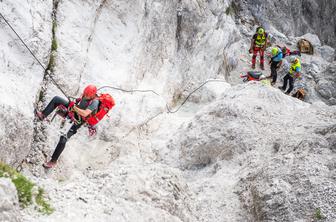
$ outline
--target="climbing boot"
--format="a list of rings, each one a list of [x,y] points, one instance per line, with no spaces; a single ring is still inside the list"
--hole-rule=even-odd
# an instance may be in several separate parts
[[[36,110],[35,113],[37,117],[40,121],[43,121],[45,118],[44,114],[41,112]]]
[[[264,70],[264,64],[260,64],[261,71],[262,70]]]
[[[43,163],[43,167],[48,169],[53,168],[55,167],[57,163],[54,161],[50,161]]]

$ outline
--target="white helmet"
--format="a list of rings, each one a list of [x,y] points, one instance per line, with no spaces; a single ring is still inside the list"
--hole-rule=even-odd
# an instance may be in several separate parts
[[[291,63],[294,63],[296,59],[296,57],[294,56],[290,56],[289,60],[290,60]]]

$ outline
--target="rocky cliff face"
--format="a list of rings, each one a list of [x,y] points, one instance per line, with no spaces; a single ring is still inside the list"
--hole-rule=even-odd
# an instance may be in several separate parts
[[[330,214],[327,218],[333,218],[331,211],[332,205],[335,201],[334,179],[330,176],[335,174],[334,164],[335,159],[333,130],[335,126],[335,110],[325,106],[314,106],[305,104],[278,93],[278,90],[271,90],[267,87],[252,84],[232,88],[228,90],[218,99],[184,125],[177,133],[170,145],[170,149],[177,149],[180,168],[195,169],[214,168],[210,176],[214,178],[226,171],[220,183],[229,183],[234,177],[240,187],[235,190],[243,206],[247,208],[249,221],[289,221],[310,220],[314,218],[315,210],[319,208],[329,209],[324,214]],[[220,195],[220,187],[211,187],[211,191]],[[228,164],[232,172],[227,173],[225,168]],[[238,213],[234,218],[240,218]],[[331,124],[326,126],[323,122]],[[311,196],[311,192],[317,195]],[[226,197],[223,195],[219,200]],[[309,116],[305,115],[309,112]]]
[[[34,105],[42,109],[54,95],[61,95],[60,91],[20,42],[2,19],[0,23],[1,34],[0,67],[5,76],[0,82],[1,102],[0,160],[14,166],[20,166],[23,173],[45,189],[56,211],[48,216],[26,209],[21,209],[22,216],[18,214],[15,218],[25,221],[256,221],[288,221],[335,220],[335,167],[336,155],[335,106],[335,89],[334,18],[332,14],[335,7],[334,1],[233,1],[157,0],[119,1],[100,0],[90,1],[55,1],[1,2],[3,14],[44,65],[53,71],[51,75],[68,95],[79,96],[84,86],[90,83],[127,89],[152,89],[160,96],[151,92],[130,94],[109,88],[100,91],[112,93],[117,103],[108,117],[99,124],[98,135],[88,138],[86,128],[81,129],[68,143],[55,170],[44,171],[40,165],[52,152],[60,134],[66,132],[70,124],[61,129],[59,117],[51,123],[36,121],[33,116]],[[258,25],[263,25],[275,38],[275,44],[286,44],[294,50],[297,41],[302,35],[313,43],[316,54],[302,56],[303,73],[308,94],[306,103],[285,95],[277,88],[257,83],[242,84],[239,74],[250,69],[250,56],[247,52],[251,36]],[[223,81],[208,83],[190,96],[188,102],[176,113],[167,113],[166,104],[175,109],[197,87],[210,77]],[[287,73],[288,65],[285,61],[278,80]],[[7,211],[0,211],[0,218],[6,218]],[[265,73],[270,72],[267,65]],[[17,204],[12,197],[11,203]]]
[[[326,102],[331,105],[335,105],[336,101],[335,100],[336,91],[335,93],[335,87],[336,79],[335,81],[336,66],[335,62],[331,64],[323,71],[322,78],[320,77],[318,80],[317,90]]]
[[[43,79],[43,71],[36,61],[32,60],[25,48],[1,17],[1,45],[0,59],[1,57],[1,69],[3,73],[2,81],[0,81],[0,91],[3,96],[0,100],[1,104],[0,108],[1,115],[0,120],[6,127],[1,128],[1,147],[0,152],[1,160],[12,164],[16,166],[28,155],[33,137],[33,126],[32,122],[33,114],[33,105]],[[47,63],[48,59],[48,53],[51,42],[51,22],[50,15],[52,7],[50,1],[44,2],[40,4],[36,1],[22,3],[18,1],[1,2],[1,12],[6,19],[18,30],[22,37],[32,49],[35,54],[43,63]]]
[[[241,20],[251,22],[258,23],[268,28],[274,27],[275,28],[287,36],[300,36],[309,32],[318,35],[325,45],[326,44],[335,47],[336,41],[334,37],[336,33],[335,26],[335,17],[333,14],[336,8],[336,1],[321,0],[309,0],[307,1],[303,0],[297,1],[293,0],[283,1],[276,1],[242,0],[233,3],[239,11],[239,15],[245,19]]]
[[[21,217],[19,209],[18,198],[14,184],[8,179],[0,178],[0,193],[1,197],[0,202],[0,220],[3,221],[13,222],[17,222],[21,221]]]

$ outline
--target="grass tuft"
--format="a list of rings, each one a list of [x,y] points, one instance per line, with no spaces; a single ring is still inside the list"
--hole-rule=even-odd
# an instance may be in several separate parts
[[[15,186],[17,190],[20,204],[22,207],[26,207],[32,203],[32,190],[34,186],[34,184],[22,175],[20,174],[15,170],[6,164],[0,163],[0,177],[6,177],[11,179]]]
[[[48,71],[49,69],[52,73],[54,70],[54,68],[56,64],[55,59],[55,57],[53,53],[51,53],[49,61],[47,68]]]
[[[57,42],[55,38],[53,38],[51,48],[52,51],[57,51],[57,46],[58,48],[57,43]]]
[[[42,188],[38,188],[38,192],[37,195],[33,195],[33,190],[35,186],[35,184],[18,172],[17,171],[6,164],[0,162],[0,177],[3,177],[11,179],[16,188],[18,195],[20,206],[24,208],[32,204],[34,199],[39,208],[39,212],[43,213],[44,214],[50,214],[54,212],[54,210],[47,201],[43,198],[44,191]]]
[[[323,219],[323,216],[320,208],[317,208],[315,211],[315,218],[319,220]]]
[[[54,210],[50,205],[48,202],[47,203],[43,196],[44,192],[45,191],[41,188],[39,188],[38,191],[38,193],[35,199],[36,201],[36,203],[39,207],[39,212],[41,212],[43,214],[49,215],[53,213],[54,211]]]

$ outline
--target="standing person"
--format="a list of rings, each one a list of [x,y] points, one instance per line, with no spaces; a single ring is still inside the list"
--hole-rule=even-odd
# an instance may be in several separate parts
[[[256,60],[257,54],[259,51],[260,59],[260,67],[263,71],[264,69],[264,52],[266,48],[266,46],[268,42],[268,35],[262,27],[258,27],[256,30],[256,32],[253,36],[251,40],[251,44],[250,46],[249,53],[253,53],[252,60],[252,69],[255,69]]]
[[[36,115],[40,121],[44,120],[49,114],[51,114],[58,106],[62,105],[66,107],[70,111],[74,113],[77,120],[80,120],[81,118],[85,118],[98,111],[99,101],[97,98],[97,89],[95,85],[89,85],[84,89],[82,97],[78,105],[75,104],[75,102],[69,101],[57,96],[53,98],[42,112],[36,110]],[[75,121],[65,136],[63,135],[61,136],[52,156],[51,160],[42,165],[46,168],[51,168],[55,166],[59,157],[64,149],[67,141],[70,137],[77,133],[77,130],[85,123],[82,121]]]
[[[271,85],[274,85],[276,83],[277,77],[277,71],[280,67],[282,63],[283,54],[281,49],[277,47],[273,47],[271,51],[271,57],[272,55],[270,62],[269,62],[271,66],[271,76],[272,78]]]
[[[282,89],[281,90],[285,91],[287,87],[287,83],[289,83],[289,87],[287,91],[284,93],[289,94],[293,90],[294,86],[294,82],[296,78],[301,78],[301,64],[299,58],[294,57],[296,56],[291,56],[290,59],[291,64],[290,68],[289,73],[285,75],[284,80],[283,86],[278,88]]]

